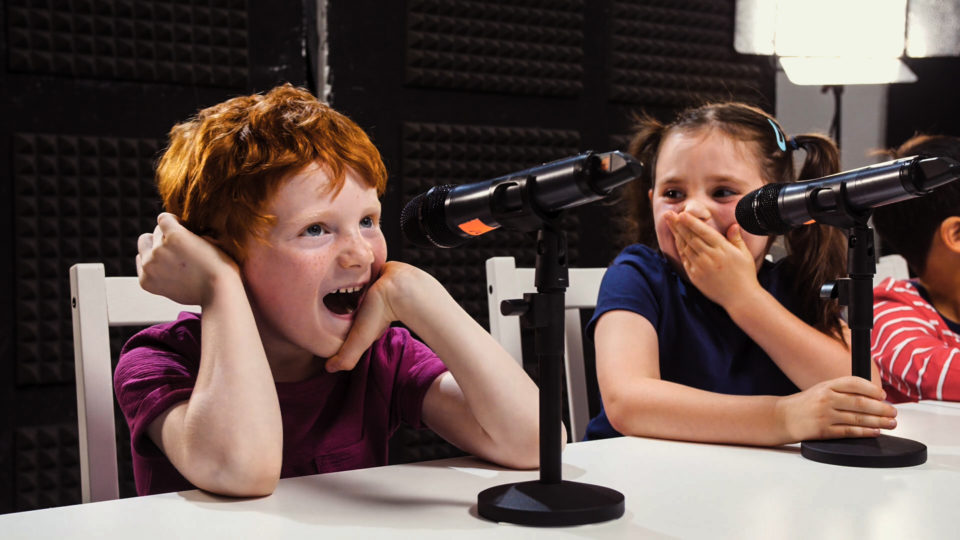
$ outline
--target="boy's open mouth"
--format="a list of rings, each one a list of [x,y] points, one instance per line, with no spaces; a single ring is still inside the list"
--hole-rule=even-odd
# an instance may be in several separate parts
[[[339,289],[324,296],[323,301],[326,307],[335,314],[342,315],[352,314],[357,308],[364,291],[364,286],[358,286],[354,287],[348,287]]]

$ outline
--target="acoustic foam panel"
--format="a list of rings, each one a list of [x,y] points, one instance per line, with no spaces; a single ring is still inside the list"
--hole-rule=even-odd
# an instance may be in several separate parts
[[[13,137],[16,311],[17,315],[17,381],[19,385],[61,383],[73,380],[73,352],[68,270],[76,262],[104,262],[107,275],[135,275],[136,240],[140,234],[152,230],[160,208],[153,182],[153,161],[162,143],[157,140],[34,134],[17,134]]]
[[[124,0],[9,0],[7,11],[8,63],[10,71],[98,79],[113,79],[239,88],[246,86],[248,76],[247,27],[247,0],[156,0],[152,1]]]
[[[18,428],[15,432],[15,459],[16,465],[15,490],[15,510],[20,511],[79,503],[80,499],[79,461],[77,442],[77,425],[70,423],[54,425]]]
[[[583,1],[557,0],[552,1],[520,0],[507,3],[489,0],[414,0],[408,3],[407,19],[406,83],[417,86],[487,92],[553,96],[576,96],[582,92],[583,30]]]
[[[611,47],[611,73],[610,96],[614,101],[671,107],[683,107],[710,101],[734,100],[756,102],[760,97],[756,88],[764,73],[757,60],[737,55],[732,47],[734,0],[676,0],[668,3],[654,0],[620,0],[613,3]]]

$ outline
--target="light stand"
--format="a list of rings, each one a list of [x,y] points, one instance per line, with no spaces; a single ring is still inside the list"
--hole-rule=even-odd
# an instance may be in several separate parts
[[[538,233],[535,277],[536,293],[526,293],[523,300],[508,300],[501,305],[503,315],[520,315],[522,325],[534,328],[535,348],[540,374],[539,404],[540,480],[494,486],[478,494],[478,513],[489,520],[535,526],[571,526],[606,521],[622,516],[625,508],[623,495],[617,491],[599,486],[562,480],[561,463],[561,421],[562,369],[564,345],[564,297],[568,282],[566,235],[553,222],[545,220]]]
[[[821,88],[821,93],[833,92],[834,110],[833,116],[829,130],[829,135],[834,141],[839,149],[841,146],[842,97],[844,89],[844,85],[826,85]]]
[[[841,201],[841,209],[847,211],[825,218],[820,216],[817,221],[831,225],[835,223],[848,226],[848,276],[824,285],[821,296],[838,299],[839,303],[848,307],[848,322],[851,334],[852,375],[871,380],[871,336],[873,324],[873,279],[876,269],[873,230],[866,224],[872,212],[857,213],[845,208]],[[925,463],[927,459],[927,449],[925,445],[913,440],[885,435],[874,438],[850,438],[827,440],[805,441],[801,442],[801,454],[810,460],[836,465],[880,468],[913,466]]]

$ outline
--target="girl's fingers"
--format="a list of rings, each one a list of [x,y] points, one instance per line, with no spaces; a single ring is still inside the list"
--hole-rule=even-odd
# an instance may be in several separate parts
[[[890,404],[860,395],[854,394],[839,394],[834,405],[834,409],[838,411],[849,412],[874,416],[879,416],[892,418],[896,416],[897,412],[895,408]]]
[[[888,416],[880,416],[872,414],[866,414],[855,412],[841,411],[837,411],[835,417],[834,425],[841,425],[861,427],[891,429],[896,427],[896,420]]]
[[[689,215],[683,214],[678,217],[678,222],[680,226],[687,230],[687,234],[691,237],[691,240],[696,239],[706,246],[713,248],[719,248],[726,240],[720,233],[699,219]]]
[[[732,224],[729,228],[726,235],[727,239],[735,246],[739,249],[745,248],[745,242],[743,241],[741,229],[738,224]]]
[[[854,438],[863,438],[876,437],[880,435],[880,429],[876,428],[847,425],[835,425],[827,427],[821,435],[821,439]]]
[[[726,238],[735,248],[752,259],[753,257],[742,236],[742,230],[738,223],[731,225],[726,234]]]
[[[862,377],[852,376],[846,376],[830,381],[829,386],[833,391],[849,394],[859,394],[879,401],[885,399],[885,392]]]
[[[683,252],[688,256],[692,256],[702,252],[698,247],[692,244],[696,239],[695,235],[690,234],[690,231],[677,221],[672,228],[674,234],[675,242],[677,245],[678,251]]]
[[[682,254],[686,251],[687,247],[687,243],[685,239],[681,236],[675,233],[674,234],[674,239],[677,250],[679,252]]]
[[[679,232],[673,224],[670,224],[671,231],[674,239],[674,241],[677,251],[682,257],[686,255],[687,244],[686,240],[683,235]]]
[[[693,234],[689,234],[685,237],[685,241],[691,250],[697,253],[704,253],[714,248],[712,245],[702,237],[694,233]]]

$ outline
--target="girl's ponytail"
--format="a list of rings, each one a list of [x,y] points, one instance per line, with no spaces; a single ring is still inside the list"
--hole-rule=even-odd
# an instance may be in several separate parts
[[[623,219],[624,225],[621,229],[621,244],[626,245],[638,243],[657,248],[657,243],[650,198],[648,194],[653,185],[656,156],[666,128],[665,124],[648,115],[635,117],[635,133],[626,150],[643,164],[641,176],[638,180],[628,183],[623,192],[622,198],[626,204]]]
[[[797,148],[805,151],[805,159],[797,176],[797,180],[806,180],[818,178],[839,172],[839,150],[835,143],[829,138],[819,134],[801,134],[793,137],[791,142],[796,144]]]
[[[820,299],[820,286],[843,274],[845,270],[845,249],[846,239],[843,231],[833,226],[814,224],[792,230],[785,235],[788,253],[788,264],[796,289],[796,297],[799,302],[799,311],[817,330],[844,340],[840,319],[841,308],[837,301]],[[797,180],[810,180],[839,172],[839,150],[830,138],[815,134],[804,134],[792,138],[798,148],[805,151],[805,157]]]

